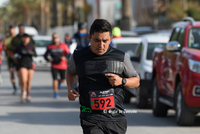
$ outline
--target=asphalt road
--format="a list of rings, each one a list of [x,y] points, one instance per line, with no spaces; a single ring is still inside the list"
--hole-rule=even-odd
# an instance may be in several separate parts
[[[19,96],[20,92],[14,96],[12,94],[12,89],[7,68],[4,61],[2,68],[3,83],[0,87],[0,134],[65,134],[81,134],[82,130],[80,126],[79,117],[79,105],[78,100],[72,102],[68,101],[67,96],[67,89],[66,84],[62,84],[62,89],[59,90],[60,95],[60,99],[54,99],[53,96],[52,82],[51,75],[49,69],[37,69],[33,77],[32,84],[32,89],[31,91],[32,99],[30,103],[21,103]],[[124,105],[128,113],[126,114],[127,118],[128,125],[127,134],[187,134],[200,134],[200,116],[197,116],[194,126],[190,127],[180,127],[176,125],[174,115],[174,111],[170,109],[168,116],[164,118],[157,118],[153,116],[151,109],[136,109],[134,102],[134,97],[131,103]]]

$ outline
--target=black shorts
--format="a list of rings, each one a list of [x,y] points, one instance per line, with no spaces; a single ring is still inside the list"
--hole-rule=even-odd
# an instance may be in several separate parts
[[[83,130],[83,134],[125,134],[127,129],[127,123],[126,119],[125,119],[118,121],[98,121],[82,119],[80,120],[81,122],[81,126]]]
[[[9,69],[12,68],[16,67],[16,64],[14,63],[14,59],[10,58],[6,59],[8,60],[8,67]]]
[[[23,63],[25,62],[21,63],[18,63],[20,64],[16,66],[16,70],[18,70],[23,67],[24,68],[29,69],[33,69],[32,66],[32,62]]]
[[[52,76],[54,80],[57,79],[58,79],[58,72],[60,75],[60,79],[65,79],[66,77],[66,70],[57,69],[55,68],[51,68]]]

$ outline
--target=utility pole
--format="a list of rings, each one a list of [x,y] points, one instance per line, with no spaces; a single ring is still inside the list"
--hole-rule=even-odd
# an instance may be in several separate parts
[[[45,0],[41,0],[40,5],[41,10],[40,11],[40,27],[42,34],[44,32],[45,28]]]
[[[52,27],[56,27],[58,25],[57,20],[57,14],[58,16],[57,11],[58,13],[57,8],[57,2],[58,1],[54,0],[52,2]]]
[[[71,0],[72,4],[72,11],[73,9],[72,14],[72,24],[74,24],[76,18],[75,15],[76,15],[75,8],[75,0]]]
[[[131,4],[130,0],[122,0],[122,18],[120,22],[120,26],[122,30],[126,30],[129,31],[130,29],[130,22],[131,8]]]

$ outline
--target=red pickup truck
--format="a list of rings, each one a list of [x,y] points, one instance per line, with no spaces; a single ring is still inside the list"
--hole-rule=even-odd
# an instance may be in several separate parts
[[[190,17],[186,17],[180,22],[178,22],[174,25],[172,34],[169,41],[166,45],[165,49],[155,48],[153,55],[153,63],[152,78],[153,82],[152,95],[152,107],[154,116],[166,116],[168,109],[173,108],[175,112],[176,121],[178,125],[183,125],[188,126],[193,125],[195,119],[195,115],[200,111],[200,22],[194,21],[194,19]]]

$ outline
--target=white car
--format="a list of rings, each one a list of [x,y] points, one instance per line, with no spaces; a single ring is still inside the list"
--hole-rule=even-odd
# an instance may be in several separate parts
[[[137,46],[135,56],[132,56],[131,58],[132,64],[136,70],[139,74],[140,78],[140,84],[139,88],[136,89],[138,90],[134,90],[134,94],[136,97],[136,104],[138,108],[146,108],[148,105],[148,101],[151,97],[151,85],[152,67],[153,62],[152,59],[152,54],[154,50],[156,47],[163,48],[164,48],[166,44],[169,40],[169,37],[170,36],[157,33],[155,34],[150,34],[142,36],[142,40],[139,46]]]
[[[37,29],[33,27],[29,26],[24,26],[25,33],[26,33],[32,36],[38,36],[39,35]],[[15,31],[17,35],[19,32],[19,28],[17,27],[15,27]]]
[[[124,52],[130,57],[133,57],[131,56],[135,55],[135,51],[137,47],[141,42],[141,38],[139,37],[123,37],[121,38],[114,38],[112,39],[113,47],[118,49]],[[128,103],[130,102],[130,98],[134,95],[133,89],[130,89],[126,88],[125,91],[125,96],[124,103]]]
[[[113,37],[112,42],[114,46],[113,47],[118,49],[126,53],[129,57],[133,55],[135,52],[135,48],[136,50],[137,45],[139,45],[141,41],[141,38],[139,37],[124,37],[120,38],[114,38]]]
[[[52,65],[48,62],[47,62],[43,56],[45,53],[47,49],[47,47],[50,43],[51,45],[52,39],[52,37],[50,36],[33,36],[33,39],[36,43],[36,52],[38,56],[37,57],[33,57],[33,60],[36,65],[36,67],[49,67]]]

